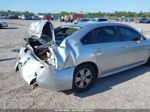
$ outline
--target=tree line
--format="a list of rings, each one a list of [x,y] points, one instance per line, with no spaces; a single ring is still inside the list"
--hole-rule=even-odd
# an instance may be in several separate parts
[[[125,12],[120,11],[116,11],[111,13],[109,12],[105,13],[105,12],[89,13],[85,14],[86,17],[105,17],[108,18],[106,17],[111,18],[150,18],[150,12],[137,12],[139,13],[135,12],[127,12],[123,11]]]
[[[0,13],[2,15],[24,15],[22,14],[33,16],[34,14],[34,13],[27,11],[22,12],[20,11],[16,11],[6,10],[8,11],[1,10]]]
[[[116,11],[114,12],[100,12],[90,13],[92,12],[87,13],[83,13],[84,17],[93,18],[98,18],[102,17],[109,18],[132,18],[130,17],[135,18],[150,18],[150,12],[141,12],[143,11],[139,12],[132,12],[120,11]],[[20,11],[14,11],[8,10],[6,11],[2,10],[1,9],[0,14],[5,15],[21,15],[23,14],[33,16],[31,15],[35,15],[35,13],[27,11],[22,12]],[[38,15],[46,15],[44,16],[53,15],[59,15],[63,16],[65,15],[75,13],[73,12],[69,12],[63,11],[59,13],[38,13]]]

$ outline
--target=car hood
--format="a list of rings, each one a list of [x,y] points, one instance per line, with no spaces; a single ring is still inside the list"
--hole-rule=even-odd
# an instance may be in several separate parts
[[[33,36],[37,38],[39,38],[43,35],[46,35],[50,38],[52,38],[52,41],[55,42],[55,37],[54,30],[53,26],[51,22],[47,20],[41,20],[43,21],[34,22],[30,25],[29,29],[29,33]]]

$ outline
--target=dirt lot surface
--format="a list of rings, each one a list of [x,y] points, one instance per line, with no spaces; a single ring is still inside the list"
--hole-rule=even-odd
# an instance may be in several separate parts
[[[33,89],[19,76],[19,73],[15,73],[15,69],[14,69],[18,54],[11,51],[21,47],[24,43],[23,38],[27,36],[27,31],[29,26],[32,21],[10,20],[2,20],[8,22],[9,27],[4,29],[0,29],[0,108],[7,109],[13,108],[22,109],[36,109],[65,109],[117,109],[129,109],[150,108],[150,67],[142,66],[111,76],[104,78],[98,80],[92,89],[84,93],[76,94],[73,93],[67,94],[63,92],[55,92],[45,89],[41,88],[37,88]],[[146,34],[150,36],[150,25],[146,24],[127,23],[139,29],[142,28]],[[55,27],[61,24],[58,22],[54,22]]]

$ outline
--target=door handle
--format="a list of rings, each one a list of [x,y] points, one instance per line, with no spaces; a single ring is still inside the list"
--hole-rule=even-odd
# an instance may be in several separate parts
[[[124,46],[127,48],[132,48],[134,46]]]
[[[105,51],[102,49],[99,49],[95,50],[95,53],[101,54]]]

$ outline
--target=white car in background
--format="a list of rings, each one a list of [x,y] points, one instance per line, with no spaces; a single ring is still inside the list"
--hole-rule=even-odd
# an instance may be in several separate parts
[[[0,22],[0,29],[4,27],[8,27],[8,23],[6,22]]]

